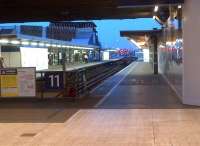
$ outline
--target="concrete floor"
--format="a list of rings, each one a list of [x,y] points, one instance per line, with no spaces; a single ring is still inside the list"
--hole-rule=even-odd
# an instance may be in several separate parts
[[[106,81],[93,90],[90,98],[71,103],[64,100],[54,101],[33,101],[29,100],[25,101],[15,101],[0,101],[0,146],[200,146],[200,109],[195,107],[187,106],[182,105],[180,101],[171,89],[167,85],[161,77],[150,75],[152,72],[151,68],[148,64],[134,63]],[[103,90],[105,88],[108,90]]]
[[[52,122],[46,123],[40,122],[42,123],[0,123],[0,146],[199,146],[200,144],[200,110],[196,109],[87,109],[83,110],[80,110],[69,119],[61,123]],[[65,116],[64,111],[60,111],[59,116]]]
[[[99,92],[107,90],[108,86],[110,87],[110,91],[104,94],[102,94],[103,99],[98,103],[97,107],[100,108],[111,108],[115,109],[124,108],[136,109],[140,108],[149,109],[160,109],[166,108],[164,109],[185,108],[191,108],[191,106],[187,106],[182,104],[178,97],[175,93],[168,85],[162,77],[161,75],[154,75],[153,72],[152,65],[148,63],[144,63],[138,62],[139,63],[134,63],[124,70],[119,74],[117,74],[108,81],[103,84],[105,85],[100,85],[99,87],[95,89],[92,94],[99,94]],[[117,78],[121,78],[118,81]]]

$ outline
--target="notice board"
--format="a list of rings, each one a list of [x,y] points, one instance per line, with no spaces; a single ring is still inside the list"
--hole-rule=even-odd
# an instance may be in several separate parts
[[[35,80],[36,82],[35,73],[35,68],[18,68],[17,70],[18,76],[17,74],[18,80],[18,87],[19,95],[17,95],[23,97],[27,97],[32,96],[30,97],[36,96],[36,85]]]
[[[6,97],[10,97],[17,96],[18,94],[18,85],[17,81],[18,83],[17,78],[17,69],[1,69],[0,72],[0,78],[1,82],[0,80],[1,88],[1,96]]]
[[[1,97],[32,97],[36,96],[36,79],[35,75],[36,73],[35,68],[7,68],[3,69],[0,69],[0,77]]]

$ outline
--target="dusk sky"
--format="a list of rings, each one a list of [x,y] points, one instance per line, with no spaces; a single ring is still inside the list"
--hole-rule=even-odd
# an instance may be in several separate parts
[[[104,20],[94,21],[97,26],[97,30],[99,35],[99,38],[103,48],[135,48],[135,44],[134,46],[130,41],[129,42],[126,38],[120,37],[120,31],[125,30],[149,30],[155,28],[160,28],[160,26],[154,19],[150,18],[141,19],[133,19],[115,20]]]
[[[125,38],[121,37],[120,36],[120,31],[123,30],[149,30],[155,28],[160,28],[160,26],[154,19],[150,18],[141,18],[139,19],[132,19],[114,20],[97,20],[93,21],[97,26],[98,36],[103,48],[134,48],[136,47]],[[28,23],[24,23],[27,25],[31,25],[48,26],[49,22],[32,22]],[[17,25],[22,24],[20,23],[16,23],[12,24],[0,24],[0,26]]]

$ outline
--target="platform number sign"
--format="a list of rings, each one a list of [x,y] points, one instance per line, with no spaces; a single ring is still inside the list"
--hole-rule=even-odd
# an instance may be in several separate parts
[[[48,89],[63,89],[64,85],[63,78],[63,72],[49,72],[45,73],[45,88]]]

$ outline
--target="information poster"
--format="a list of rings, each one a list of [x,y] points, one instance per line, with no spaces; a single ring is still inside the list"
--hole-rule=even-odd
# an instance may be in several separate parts
[[[0,72],[0,78],[1,82],[0,80],[1,88],[1,96],[4,97],[11,97],[18,96],[18,85],[17,81],[18,83],[17,78],[17,69],[1,69]]]
[[[0,69],[0,77],[1,97],[32,97],[36,96],[36,87],[35,68],[7,68],[3,69]]]
[[[18,84],[19,96],[24,97],[30,97],[28,96],[32,97],[36,96],[36,86],[35,79],[36,81],[35,76],[35,68],[19,68],[17,69],[18,75]]]

